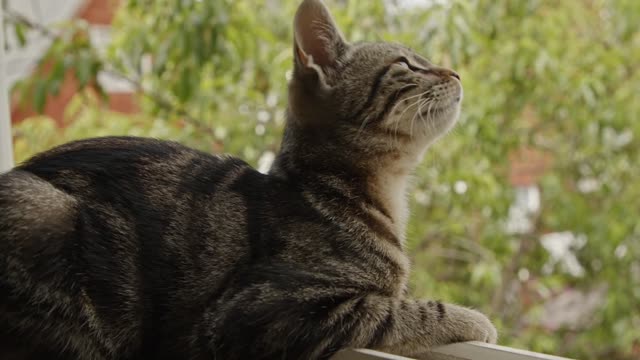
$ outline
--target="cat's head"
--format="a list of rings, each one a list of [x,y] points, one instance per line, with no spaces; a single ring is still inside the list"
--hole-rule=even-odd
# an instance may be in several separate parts
[[[382,151],[397,152],[408,157],[420,157],[426,147],[453,127],[459,114],[462,92],[459,76],[453,71],[436,66],[405,46],[391,43],[362,43],[350,44],[344,38],[325,5],[319,0],[304,0],[297,11],[294,22],[294,71],[290,86],[290,126],[323,140],[330,146],[335,142],[348,147],[347,151],[378,153]]]

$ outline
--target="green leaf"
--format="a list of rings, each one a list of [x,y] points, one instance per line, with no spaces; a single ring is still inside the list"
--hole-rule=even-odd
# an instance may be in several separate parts
[[[76,59],[75,66],[76,66],[75,73],[78,80],[80,89],[84,89],[94,76],[93,69],[93,61],[90,57],[86,56],[81,56]]]
[[[65,79],[65,75],[66,67],[64,58],[60,59],[57,59],[54,65],[48,80],[50,83],[49,88],[49,92],[55,95],[58,95],[61,87]]]
[[[26,34],[26,27],[23,23],[19,22],[16,22],[14,26],[14,30],[19,43],[20,47],[24,47],[25,46],[27,41]]]
[[[35,84],[34,95],[33,93],[34,99],[34,106],[37,112],[42,113],[46,104],[47,96],[47,86],[48,84],[46,80],[38,80]]]

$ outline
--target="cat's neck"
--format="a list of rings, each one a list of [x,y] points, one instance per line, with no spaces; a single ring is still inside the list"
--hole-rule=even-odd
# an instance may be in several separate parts
[[[388,215],[399,238],[404,241],[409,210],[407,195],[410,185],[411,171],[393,164],[388,164],[387,168],[377,173],[373,173],[370,177],[368,185],[368,191],[372,197],[376,198],[379,202],[385,206]]]
[[[366,154],[357,154],[351,149],[344,149],[328,146],[321,146],[317,143],[309,144],[310,140],[293,133],[289,128],[283,146],[270,172],[272,175],[294,181],[301,179],[332,179],[333,185],[345,192],[367,200],[369,208],[373,208],[376,218],[387,225],[401,242],[404,240],[408,213],[408,205],[407,194],[410,184],[411,175],[415,166],[415,161],[408,162],[403,160],[399,155],[390,153]]]

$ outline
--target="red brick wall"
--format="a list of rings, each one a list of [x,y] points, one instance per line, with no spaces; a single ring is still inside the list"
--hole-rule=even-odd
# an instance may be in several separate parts
[[[528,186],[536,184],[550,167],[552,162],[552,158],[550,154],[533,149],[527,148],[523,148],[513,152],[509,155],[510,164],[509,175],[510,183],[515,186]]]
[[[120,4],[120,0],[87,0],[85,5],[81,7],[81,8],[76,18],[85,19],[88,23],[96,25],[109,25],[111,24],[117,8]]]

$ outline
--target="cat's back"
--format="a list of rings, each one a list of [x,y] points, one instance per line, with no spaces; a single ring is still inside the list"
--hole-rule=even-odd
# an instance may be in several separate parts
[[[35,156],[1,178],[5,187],[14,187],[13,192],[38,188],[36,179],[44,181],[54,188],[72,197],[83,205],[100,204],[128,210],[135,217],[145,217],[149,222],[158,217],[167,217],[177,213],[182,202],[189,201],[191,206],[210,200],[217,192],[224,191],[225,183],[243,173],[258,173],[242,160],[226,155],[212,155],[169,141],[135,137],[104,137],[77,141],[65,144]],[[24,177],[32,177],[29,185],[24,184]],[[161,212],[171,209],[171,214]]]
[[[70,142],[35,156],[15,169],[33,174],[69,192],[80,194],[89,181],[95,187],[121,186],[126,181],[132,186],[183,186],[185,190],[189,188],[201,189],[205,187],[211,188],[229,172],[251,169],[244,161],[226,155],[216,156],[201,152],[174,142],[149,138],[129,137],[104,137]]]

